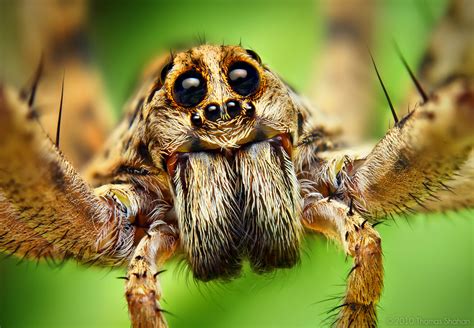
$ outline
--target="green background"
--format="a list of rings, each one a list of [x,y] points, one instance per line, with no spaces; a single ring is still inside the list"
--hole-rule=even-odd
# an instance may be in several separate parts
[[[311,79],[311,66],[318,54],[323,20],[313,1],[215,1],[156,1],[140,2],[104,1],[94,4],[91,25],[99,65],[105,74],[107,88],[116,107],[124,102],[139,70],[152,55],[180,42],[194,40],[204,34],[209,42],[235,44],[240,43],[257,51],[265,62],[299,90],[307,88]],[[338,303],[324,300],[344,292],[345,278],[352,264],[336,245],[319,236],[308,236],[304,248],[301,264],[293,269],[262,277],[245,271],[243,277],[229,284],[196,284],[183,266],[173,262],[167,265],[168,271],[160,276],[164,294],[162,306],[174,315],[166,315],[171,327],[320,327],[327,316],[326,311]],[[431,326],[427,320],[457,319],[470,321],[469,326],[474,326],[473,257],[474,222],[470,210],[455,214],[425,215],[397,219],[377,227],[383,239],[385,274],[385,287],[380,304],[379,319],[381,327]],[[123,281],[114,278],[125,275],[123,271],[80,266],[72,261],[59,268],[7,259],[0,261],[0,324],[1,328],[18,327],[129,327],[127,310],[123,292]],[[391,46],[391,38],[396,37],[410,64],[417,63],[426,43],[433,24],[427,12],[436,18],[445,8],[445,1],[384,1],[377,12],[377,42],[373,50],[385,81],[395,103],[400,103],[410,84],[408,78]],[[378,110],[375,115],[379,124],[373,128],[375,136],[381,136],[387,128],[390,113],[379,89],[377,95]]]

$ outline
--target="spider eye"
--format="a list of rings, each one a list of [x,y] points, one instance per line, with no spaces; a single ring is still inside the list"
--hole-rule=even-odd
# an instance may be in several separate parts
[[[241,62],[236,62],[229,67],[228,74],[228,81],[233,90],[238,94],[244,96],[248,96],[256,92],[260,84],[260,78],[257,69],[250,64],[246,62],[240,61]]]
[[[204,98],[207,92],[206,82],[203,76],[198,72],[194,70],[190,70],[182,74],[176,79],[173,92],[175,101],[184,107],[193,107],[199,104]]]

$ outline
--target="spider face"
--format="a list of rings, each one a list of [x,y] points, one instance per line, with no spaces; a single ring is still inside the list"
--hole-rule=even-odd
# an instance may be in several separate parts
[[[159,90],[153,94],[147,109],[149,132],[154,134],[160,148],[169,155],[177,152],[181,153],[222,149],[236,149],[246,144],[269,139],[281,134],[286,134],[294,141],[297,137],[297,111],[286,86],[278,77],[261,64],[259,57],[253,51],[249,51],[237,46],[219,46],[203,45],[178,54],[162,69]],[[166,122],[168,129],[158,129],[159,124]]]
[[[255,270],[264,272],[280,267],[290,267],[297,262],[301,228],[299,189],[291,157],[294,140],[297,140],[297,129],[298,113],[287,86],[274,74],[262,65],[257,55],[238,46],[216,46],[204,45],[178,54],[161,72],[161,89],[154,94],[145,111],[147,135],[153,136],[157,146],[166,158],[166,169],[170,177],[170,189],[173,190],[175,206],[184,248],[195,275],[199,279],[227,278],[239,274],[242,258],[248,258]]]

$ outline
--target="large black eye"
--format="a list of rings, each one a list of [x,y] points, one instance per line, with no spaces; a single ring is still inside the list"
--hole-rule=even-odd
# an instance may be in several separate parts
[[[185,107],[193,107],[199,104],[204,98],[206,94],[207,90],[206,82],[203,77],[200,73],[194,70],[190,70],[182,74],[176,79],[173,90],[175,101],[179,104]]]
[[[233,63],[229,68],[228,73],[228,81],[233,90],[240,95],[245,96],[253,94],[258,89],[260,82],[260,78],[257,69],[250,64],[242,61]]]

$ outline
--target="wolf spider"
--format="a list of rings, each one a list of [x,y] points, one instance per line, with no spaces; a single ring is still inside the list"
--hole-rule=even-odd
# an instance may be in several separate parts
[[[79,2],[69,13],[73,18],[60,31],[44,28],[42,39],[48,47],[30,88],[18,91],[2,83],[0,91],[0,251],[29,259],[72,259],[85,264],[116,267],[127,266],[126,296],[133,327],[166,327],[160,302],[162,294],[158,279],[164,262],[175,255],[185,258],[195,278],[202,281],[229,280],[239,275],[244,260],[256,273],[267,273],[279,268],[291,268],[299,261],[303,233],[314,230],[339,243],[354,263],[348,277],[346,292],[336,311],[335,325],[339,327],[376,327],[376,308],[383,286],[383,273],[381,239],[374,227],[386,217],[396,214],[453,210],[472,206],[474,121],[473,43],[471,37],[473,13],[468,2],[453,1],[438,29],[416,78],[400,53],[421,100],[419,105],[401,118],[386,95],[396,123],[375,146],[348,146],[347,140],[359,141],[361,125],[335,127],[264,64],[256,52],[240,46],[201,45],[160,58],[147,69],[122,121],[103,145],[107,122],[96,72],[86,64],[74,43],[83,20],[85,3]],[[327,3],[329,28],[325,61],[332,70],[322,68],[321,83],[315,96],[326,113],[359,122],[368,103],[365,93],[366,76],[356,70],[366,65],[367,54],[363,40],[370,40],[369,12],[359,12],[355,1],[343,6],[334,2]],[[48,97],[48,77],[41,80],[43,68],[59,58],[74,82],[84,87],[68,100],[69,122],[61,122],[63,90],[55,140],[47,135],[54,121],[33,105],[39,97]],[[68,127],[66,133],[65,143],[60,143],[61,126]],[[449,53],[440,48],[439,39],[448,44]],[[46,84],[44,93],[36,93],[39,83]],[[343,78],[348,71],[355,74],[350,80]],[[81,176],[74,167],[82,167]],[[373,62],[384,91],[384,85]],[[96,152],[93,160],[83,165]]]

